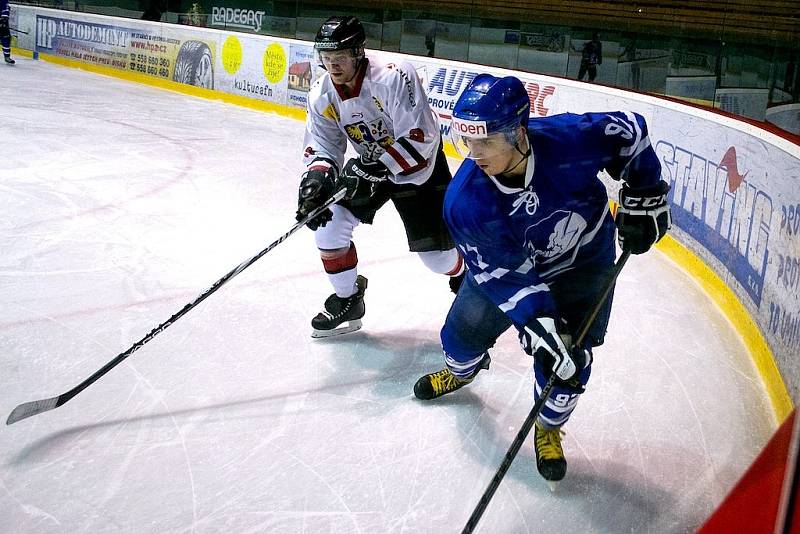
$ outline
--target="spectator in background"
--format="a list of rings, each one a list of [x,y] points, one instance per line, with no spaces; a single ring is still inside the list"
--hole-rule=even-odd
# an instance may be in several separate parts
[[[635,37],[628,41],[619,56],[620,65],[623,63],[628,63],[630,67],[630,87],[639,91],[640,81],[640,69],[639,64],[636,60],[637,55]]]
[[[597,66],[602,64],[602,44],[599,39],[599,34],[595,31],[592,36],[592,40],[585,43],[581,51],[582,56],[577,79],[581,81],[588,72],[588,81],[593,82],[597,75]]]
[[[425,39],[425,44],[427,51],[427,57],[433,57],[435,48],[436,28],[436,24],[434,21],[434,25],[426,32]]]

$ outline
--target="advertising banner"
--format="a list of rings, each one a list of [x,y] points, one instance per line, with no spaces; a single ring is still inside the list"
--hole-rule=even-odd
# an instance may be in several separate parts
[[[222,37],[221,54],[221,68],[218,75],[219,89],[227,93],[286,105],[287,85],[287,68],[289,44],[248,35],[232,34]]]
[[[210,89],[214,89],[214,65],[215,45],[213,41],[194,39],[185,40],[166,32],[157,31],[157,27],[137,27],[69,19],[54,16],[36,15],[36,51],[96,65],[138,73]]]
[[[659,135],[652,140],[662,165],[662,177],[671,184],[672,215],[674,224],[698,244],[684,243],[716,271],[749,310],[777,354],[797,354],[800,349],[800,207],[796,185],[800,179],[800,162],[797,149],[792,153],[743,131],[700,118],[659,108],[653,122],[658,125]]]
[[[291,106],[302,108],[306,108],[309,90],[318,77],[321,69],[317,65],[314,56],[313,46],[309,45],[292,43],[290,46],[289,61],[287,70],[288,80],[288,87],[287,104]]]
[[[498,76],[509,75],[505,70],[487,67],[461,66],[454,62],[438,63],[382,52],[370,53],[384,62],[399,61],[408,61],[413,65],[427,93],[430,106],[437,115],[440,123],[440,130],[444,138],[449,136],[453,108],[461,93],[478,74],[488,72]],[[544,83],[534,76],[518,74],[525,85],[531,104],[531,114],[535,116],[547,116],[551,114],[557,99],[556,84]]]

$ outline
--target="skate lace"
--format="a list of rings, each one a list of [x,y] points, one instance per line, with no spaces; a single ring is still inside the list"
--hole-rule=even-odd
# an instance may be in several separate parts
[[[431,384],[435,394],[437,396],[457,389],[469,381],[459,379],[451,373],[447,368],[436,373],[431,376]]]
[[[325,312],[333,319],[337,319],[346,314],[357,300],[363,297],[364,294],[365,284],[362,288],[362,282],[357,282],[358,288],[356,293],[349,297],[344,298],[333,295],[333,299],[330,306],[338,306],[338,310],[334,314],[329,308],[327,302],[325,306]]]
[[[565,433],[560,429],[543,429],[537,425],[536,440],[536,448],[539,458],[549,460],[560,459],[564,456],[561,444],[561,436]]]
[[[339,308],[338,312],[330,315],[334,319],[336,319],[346,314],[349,310],[351,306],[351,300],[352,299],[348,298],[345,304]]]

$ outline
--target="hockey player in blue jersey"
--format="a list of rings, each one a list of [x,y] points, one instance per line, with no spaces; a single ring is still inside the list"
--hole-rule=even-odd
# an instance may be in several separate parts
[[[480,370],[489,368],[489,350],[508,327],[515,326],[523,351],[534,358],[535,399],[553,372],[558,379],[535,425],[535,446],[538,472],[549,481],[561,480],[566,472],[560,429],[567,422],[590,377],[594,348],[603,343],[612,303],[609,295],[580,348],[571,345],[583,320],[597,301],[615,260],[615,222],[609,211],[606,188],[596,175],[602,170],[624,183],[616,222],[620,246],[634,254],[645,253],[671,226],[666,183],[660,179],[660,164],[650,144],[646,122],[640,115],[624,112],[569,114],[529,119],[529,98],[522,83],[514,77],[497,78],[486,74],[475,77],[454,106],[451,134],[457,149],[466,157],[445,194],[444,216],[448,227],[467,264],[469,271],[447,316],[441,335],[446,368],[418,379],[413,391],[419,399],[429,400],[454,391],[471,382]]]
[[[11,40],[9,20],[10,13],[8,0],[0,0],[0,43],[2,46],[3,54],[5,63],[12,65],[16,62],[11,57]]]

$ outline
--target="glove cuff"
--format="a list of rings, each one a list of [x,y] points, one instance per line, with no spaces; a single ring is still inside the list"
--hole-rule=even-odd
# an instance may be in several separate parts
[[[620,204],[623,204],[623,199],[632,197],[637,198],[651,198],[658,197],[660,201],[663,196],[663,202],[666,203],[666,196],[671,188],[667,182],[661,179],[657,184],[641,187],[631,187],[628,183],[624,184],[620,191]],[[636,207],[648,207],[646,206],[633,206]]]

